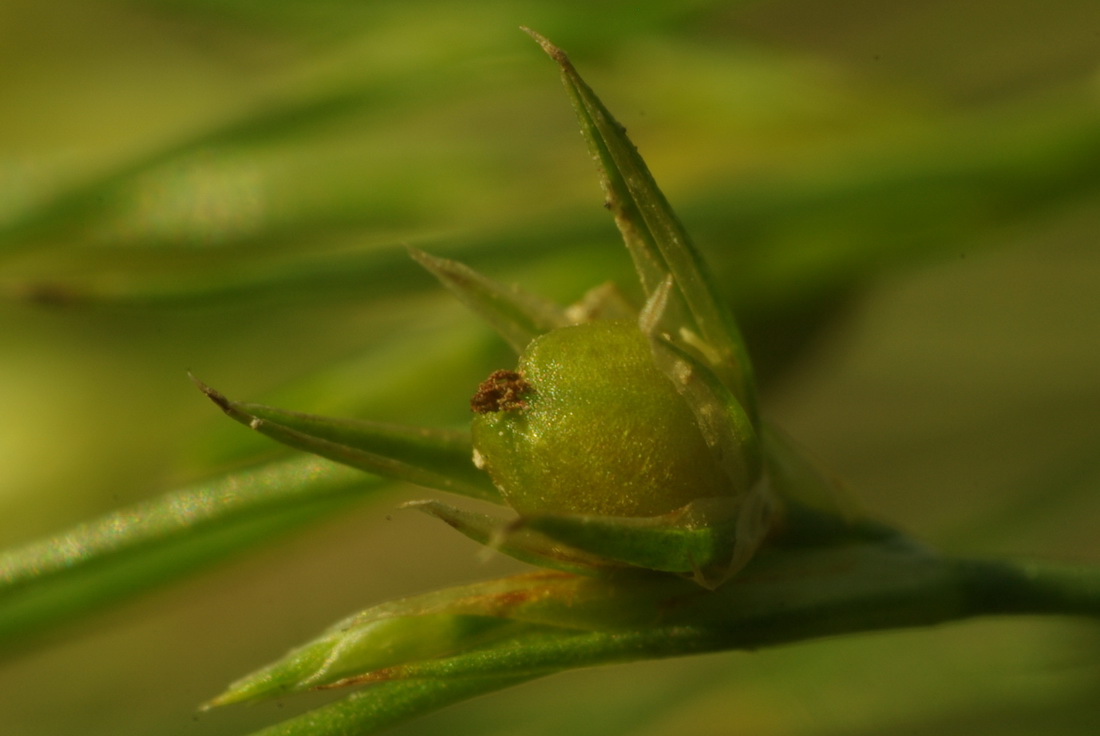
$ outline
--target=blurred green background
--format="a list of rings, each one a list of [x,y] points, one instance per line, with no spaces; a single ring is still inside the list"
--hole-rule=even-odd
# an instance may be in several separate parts
[[[280,451],[222,416],[186,380],[188,368],[231,396],[312,412],[438,425],[464,423],[468,395],[486,373],[511,362],[503,346],[405,257],[410,243],[567,302],[608,278],[628,285],[633,278],[553,66],[516,27],[528,24],[561,45],[629,131],[737,307],[759,358],[766,412],[844,477],[866,509],[953,553],[1029,555],[1096,562],[1100,546],[1100,6],[1090,0],[949,3],[793,2],[349,2],[345,0],[0,0],[0,547],[16,544]],[[1082,621],[984,620],[933,630],[869,635],[748,654],[721,655],[565,674],[439,713],[395,732],[466,734],[1094,734],[1100,731],[1100,635]],[[340,617],[381,600],[519,570],[429,519],[394,507],[422,492],[403,487],[324,523],[32,643],[0,663],[0,721],[4,734],[240,734],[324,699],[306,699],[198,714],[195,705]]]

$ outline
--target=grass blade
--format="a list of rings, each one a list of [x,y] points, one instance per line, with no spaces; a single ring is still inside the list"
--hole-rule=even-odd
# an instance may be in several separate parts
[[[303,457],[231,475],[170,494],[79,525],[66,532],[0,554],[0,649],[18,647],[33,633],[165,583],[361,498],[364,491],[378,486],[377,479],[318,458]]]

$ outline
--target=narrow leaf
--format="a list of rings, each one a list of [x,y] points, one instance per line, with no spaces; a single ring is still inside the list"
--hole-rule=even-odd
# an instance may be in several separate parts
[[[409,248],[410,255],[462,301],[469,308],[488,322],[509,344],[518,353],[522,352],[531,340],[544,332],[570,324],[564,310],[556,304],[514,286],[507,286],[487,278],[461,263],[430,255],[416,248]]]
[[[24,644],[27,635],[163,584],[343,506],[378,485],[377,479],[315,457],[303,457],[232,475],[112,513],[58,535],[0,554],[0,648]]]
[[[230,417],[256,431],[289,446],[353,467],[390,478],[490,501],[501,502],[499,494],[487,475],[477,470],[472,461],[472,446],[467,433],[398,426],[355,420],[329,418],[229,400],[221,393],[192,377],[199,389]]]

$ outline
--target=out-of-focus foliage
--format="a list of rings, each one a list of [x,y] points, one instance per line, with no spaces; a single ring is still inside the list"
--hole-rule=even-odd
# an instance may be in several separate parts
[[[567,49],[627,126],[744,320],[763,377],[785,374],[767,387],[761,408],[848,478],[864,505],[953,550],[1096,559],[1100,424],[1100,293],[1100,57],[1095,50],[1100,11],[1093,2],[880,5],[829,3],[233,2],[109,0],[7,1],[0,8],[0,417],[0,546],[20,543],[230,468],[273,457],[279,450],[223,418],[188,384],[187,368],[237,396],[316,413],[445,426],[464,423],[468,395],[488,370],[506,364],[506,350],[406,258],[404,244],[418,244],[569,302],[610,274],[633,281],[555,75],[517,26],[530,25]],[[736,726],[755,734],[1096,733],[1096,630],[1068,623],[1015,621],[827,642],[752,656],[731,655],[574,674],[493,697],[412,725],[410,733],[681,733]],[[520,569],[504,561],[479,562],[475,547],[387,497],[174,587],[71,626],[0,664],[5,734],[236,733],[286,715],[296,704],[196,715],[194,708],[230,680],[351,611],[399,595]]]

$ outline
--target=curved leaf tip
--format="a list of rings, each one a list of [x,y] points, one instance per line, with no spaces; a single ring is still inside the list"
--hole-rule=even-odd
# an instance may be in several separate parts
[[[551,42],[545,37],[528,27],[524,26],[520,26],[520,30],[526,33],[539,44],[546,53],[560,65],[571,67],[572,65],[565,52]]]
[[[201,380],[190,371],[187,372],[188,377],[192,382],[202,393],[227,414],[231,412],[232,408],[231,402],[221,393]]]

